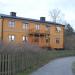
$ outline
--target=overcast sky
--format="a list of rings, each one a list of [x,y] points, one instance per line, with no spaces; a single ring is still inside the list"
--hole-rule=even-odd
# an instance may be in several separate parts
[[[57,7],[60,11],[61,9],[61,12],[65,15],[63,15],[65,20],[72,25],[75,30],[75,0],[0,0],[0,13],[6,14],[10,14],[8,13],[12,11],[17,12],[17,16],[24,17],[28,18],[39,19],[39,17],[44,16],[42,17],[46,17],[46,20],[51,20],[49,16],[49,11],[53,9],[57,9]]]

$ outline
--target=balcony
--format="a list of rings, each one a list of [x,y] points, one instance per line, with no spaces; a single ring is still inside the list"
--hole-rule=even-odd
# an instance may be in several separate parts
[[[50,32],[47,30],[45,31],[46,35],[50,35]]]
[[[32,35],[50,35],[50,32],[46,30],[39,30],[29,29],[29,34]]]

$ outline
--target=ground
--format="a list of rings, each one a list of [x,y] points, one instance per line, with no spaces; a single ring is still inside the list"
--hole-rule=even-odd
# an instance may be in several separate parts
[[[72,62],[75,61],[75,57],[64,57],[66,58],[62,58],[54,60],[50,62],[46,65],[36,71],[29,75],[73,75],[72,70]]]

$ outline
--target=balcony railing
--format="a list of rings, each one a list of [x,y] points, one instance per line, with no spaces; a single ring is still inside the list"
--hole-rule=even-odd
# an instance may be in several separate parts
[[[29,34],[35,34],[46,35],[48,34],[49,36],[50,32],[46,30],[39,30],[29,29]]]

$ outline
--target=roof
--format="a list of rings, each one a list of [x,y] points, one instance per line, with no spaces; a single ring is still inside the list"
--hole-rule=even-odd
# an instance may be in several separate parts
[[[36,19],[28,18],[21,17],[8,15],[4,14],[0,14],[0,18],[9,18],[18,19],[30,21],[43,23],[54,24],[58,25],[62,25],[62,24],[57,23],[49,21],[42,22],[42,21]],[[64,26],[65,25],[63,25],[63,26]]]

